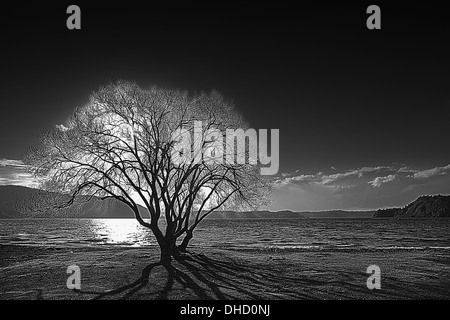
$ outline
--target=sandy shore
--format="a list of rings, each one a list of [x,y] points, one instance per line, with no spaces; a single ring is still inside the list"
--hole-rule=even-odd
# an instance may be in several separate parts
[[[329,252],[249,252],[212,249],[195,249],[182,260],[173,262],[170,266],[157,265],[159,251],[155,248],[122,248],[90,247],[73,249],[69,248],[48,248],[24,246],[0,245],[0,299],[450,299],[450,255],[448,251],[423,251]],[[81,290],[77,292],[67,289],[67,266],[76,264],[81,268]],[[368,266],[374,264],[381,268],[381,290],[369,290],[366,285]]]

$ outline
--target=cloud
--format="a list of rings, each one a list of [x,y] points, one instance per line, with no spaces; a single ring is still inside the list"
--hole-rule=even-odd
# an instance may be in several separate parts
[[[402,206],[414,200],[419,196],[425,194],[450,194],[450,165],[428,169],[424,168],[419,169],[410,167],[403,164],[393,164],[386,166],[368,166],[341,171],[331,170],[327,172],[307,173],[302,173],[298,170],[291,173],[285,173],[275,181],[275,187],[272,196],[273,202],[269,209],[276,210],[288,209],[293,210],[320,210],[343,209],[372,209],[396,206]]]
[[[333,188],[334,187],[340,189],[349,187],[355,184],[356,181],[365,178],[375,179],[381,175],[384,176],[394,175],[397,171],[395,168],[386,166],[378,166],[376,167],[364,167],[356,169],[352,169],[344,172],[330,174],[326,174],[322,172],[319,172],[315,174],[303,174],[299,175],[291,174],[283,174],[281,179],[276,180],[277,184],[283,185],[292,184],[315,184]]]
[[[2,159],[0,159],[0,167],[19,167],[19,168],[27,166],[20,160]]]
[[[27,172],[27,166],[20,160],[4,159],[0,159],[0,185],[17,185],[29,187],[34,187],[34,188],[38,186],[38,182],[31,174]]]
[[[349,180],[355,179],[359,179],[365,176],[372,174],[377,174],[391,171],[390,167],[379,166],[377,167],[364,167],[347,171],[342,173],[338,173],[329,175],[322,175],[321,179],[323,184],[339,184]]]
[[[289,174],[282,174],[282,176],[283,178],[276,180],[276,185],[286,185],[292,183],[313,183],[316,178],[316,176],[314,175],[303,175],[293,176],[289,176]]]
[[[64,132],[69,130],[70,129],[62,124],[59,125],[56,125],[56,128],[61,131]]]
[[[397,175],[393,174],[383,177],[377,177],[373,180],[369,181],[369,185],[370,184],[374,187],[380,187],[382,184],[397,180],[396,179]]]
[[[425,170],[415,172],[413,175],[414,179],[426,179],[434,176],[443,175],[448,175],[450,172],[450,163],[449,165],[442,167],[437,167]]]

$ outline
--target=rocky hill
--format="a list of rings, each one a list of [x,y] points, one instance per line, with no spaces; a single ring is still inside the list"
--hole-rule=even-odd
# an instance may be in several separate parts
[[[422,196],[417,199],[413,202],[402,208],[398,208],[382,209],[376,211],[374,217],[377,218],[435,218],[450,217],[450,196],[435,195],[433,196]]]

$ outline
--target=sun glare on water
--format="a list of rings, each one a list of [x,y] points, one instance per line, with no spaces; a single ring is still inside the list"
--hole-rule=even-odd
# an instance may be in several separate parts
[[[94,234],[96,243],[97,242],[108,244],[118,244],[139,246],[142,245],[149,244],[149,232],[142,227],[136,220],[132,219],[97,219],[92,221],[91,229]]]

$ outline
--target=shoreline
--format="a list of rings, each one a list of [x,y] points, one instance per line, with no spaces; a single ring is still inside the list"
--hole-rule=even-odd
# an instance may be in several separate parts
[[[21,299],[84,300],[88,299],[189,300],[205,299],[210,300],[239,299],[243,300],[338,299],[350,300],[369,299],[450,299],[450,251],[438,251],[352,252],[273,252],[239,251],[211,248],[194,248],[181,260],[173,260],[170,266],[158,264],[159,250],[155,247],[141,247],[133,248],[92,246],[75,248],[65,247],[56,248],[16,245],[0,245],[0,299]],[[369,290],[365,284],[369,276],[366,272],[367,267],[375,264],[381,267],[381,290]],[[81,271],[81,290],[77,292],[68,289],[66,283],[69,276],[66,271],[69,265],[78,265]]]

